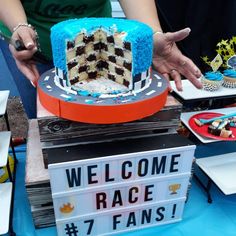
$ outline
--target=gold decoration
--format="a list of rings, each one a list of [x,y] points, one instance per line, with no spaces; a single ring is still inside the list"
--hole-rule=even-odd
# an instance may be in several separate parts
[[[224,65],[228,65],[227,64],[228,59],[235,55],[236,54],[235,52],[236,38],[235,36],[233,37],[229,40],[223,40],[217,44],[218,48],[216,51],[222,56],[224,63]]]
[[[220,55],[221,54],[217,54],[217,56],[211,61],[210,65],[214,73],[215,72],[220,68],[220,67],[223,63],[223,61]]]
[[[211,62],[207,56],[202,57],[203,61],[208,65],[211,66],[211,67],[214,72],[220,68],[220,67],[227,68],[228,68],[228,60],[234,56],[236,56],[236,36],[234,36],[230,39],[225,39],[227,40],[222,39],[221,41],[217,43],[216,48],[217,55]],[[221,60],[223,60],[222,61],[221,65],[219,65]],[[221,57],[221,59],[218,58]]]
[[[177,190],[180,189],[181,185],[182,184],[173,184],[169,185],[169,190],[172,192],[169,194],[174,195],[172,194],[177,194]]]
[[[208,65],[210,65],[210,61],[208,57],[209,56],[206,56],[202,57],[203,61]]]
[[[231,40],[232,40],[232,43],[236,44],[236,36],[233,36]]]

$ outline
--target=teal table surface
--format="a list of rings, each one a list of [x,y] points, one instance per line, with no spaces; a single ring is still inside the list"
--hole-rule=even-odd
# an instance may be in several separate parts
[[[116,235],[149,236],[212,236],[210,235],[219,236],[236,236],[236,194],[225,196],[214,184],[211,191],[214,203],[210,204],[207,201],[206,195],[202,188],[197,183],[194,178],[192,181],[192,185],[187,202],[184,209],[183,218],[180,222],[171,224],[158,226],[124,233]],[[57,236],[56,227],[53,227],[41,229],[35,229],[25,188],[25,166],[26,148],[24,145],[16,148],[18,160],[19,160],[17,168],[15,201],[14,208],[14,216],[13,220],[14,228],[17,236]],[[217,143],[210,146],[200,146],[196,151],[196,156],[199,158],[208,154],[215,155],[211,151],[216,152],[216,151],[219,146]],[[230,152],[236,147],[235,142],[226,145],[232,146],[233,148],[226,147]]]

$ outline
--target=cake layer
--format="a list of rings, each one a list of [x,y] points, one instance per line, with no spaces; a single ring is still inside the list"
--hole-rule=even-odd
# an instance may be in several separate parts
[[[103,93],[108,93],[114,94],[127,91],[123,89],[122,91],[118,88],[120,88],[119,84],[116,89],[112,90],[108,88],[107,91],[103,90],[104,91],[98,91],[94,94],[93,95],[93,90],[83,90],[81,86],[76,86],[76,83],[78,83],[82,80],[76,79],[75,80],[69,82],[74,85],[70,85],[69,87],[67,77],[63,71],[58,68],[56,68],[55,73],[55,81],[58,86],[69,93],[76,93],[79,91],[79,95],[83,94],[95,96],[99,96]],[[133,92],[137,93],[148,87],[150,83],[150,67],[149,69],[145,71],[134,76],[132,80]],[[103,70],[102,72],[98,72],[96,71],[97,70],[89,72],[92,73],[99,74],[101,78],[105,77],[112,81],[116,81],[117,83],[126,87],[128,87],[129,81],[127,81],[125,77],[120,75],[114,74],[107,70]],[[88,74],[84,72],[83,71],[80,75],[83,80],[84,80],[90,79],[88,78],[89,74],[88,72]],[[89,84],[89,80],[84,82]],[[102,81],[104,80],[100,80],[98,81]],[[115,88],[115,86],[112,87]]]
[[[101,18],[85,18],[81,19],[75,19],[62,22],[52,27],[51,32],[51,36],[53,55],[54,65],[66,74],[69,67],[66,63],[83,55],[87,58],[85,59],[91,61],[96,59],[91,52],[100,52],[101,56],[107,57],[114,55],[115,58],[109,58],[112,60],[118,60],[117,57],[122,58],[121,61],[126,62],[125,66],[132,70],[132,76],[134,76],[148,70],[151,64],[152,60],[153,39],[152,36],[153,33],[151,28],[144,24],[136,21],[123,19]],[[130,65],[132,60],[132,67]],[[131,53],[131,48],[132,50],[132,56]]]

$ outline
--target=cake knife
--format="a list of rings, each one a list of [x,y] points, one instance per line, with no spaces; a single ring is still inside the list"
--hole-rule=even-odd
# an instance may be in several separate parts
[[[7,36],[0,31],[0,39],[1,39],[14,46],[17,51],[27,50],[26,49],[26,48],[22,42],[23,41],[17,40],[13,40],[11,37]],[[45,64],[49,63],[49,61],[39,50],[35,52],[32,58],[32,60],[33,60],[39,63]]]

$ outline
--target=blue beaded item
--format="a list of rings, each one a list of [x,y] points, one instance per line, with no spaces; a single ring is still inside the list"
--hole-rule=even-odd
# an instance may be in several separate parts
[[[203,85],[203,89],[207,91],[214,91],[218,90],[221,86],[223,82],[223,74],[222,74],[219,72],[214,72],[210,71],[212,72],[207,72],[204,74],[206,75],[201,77],[201,81]]]
[[[223,73],[224,77],[224,80],[222,85],[227,88],[236,88],[236,70],[232,69],[226,69],[226,71],[225,69]]]

